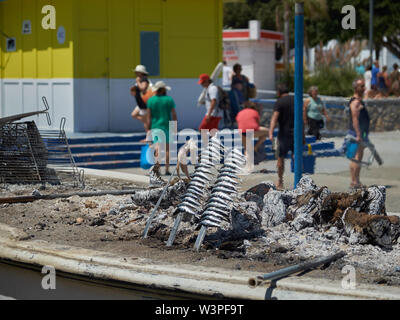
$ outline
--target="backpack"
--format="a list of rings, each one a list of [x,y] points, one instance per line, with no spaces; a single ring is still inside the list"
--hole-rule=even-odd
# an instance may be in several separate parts
[[[227,92],[221,88],[222,87],[217,86],[218,90],[218,97],[219,99],[218,108],[222,110],[229,110],[230,108],[230,101],[228,92]]]

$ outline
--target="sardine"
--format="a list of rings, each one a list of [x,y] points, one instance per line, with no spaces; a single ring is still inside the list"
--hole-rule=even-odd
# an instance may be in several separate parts
[[[212,203],[211,206],[204,208],[207,211],[211,210],[216,212],[217,213],[221,215],[224,215],[229,216],[232,209],[231,207],[224,207],[216,205],[213,205],[217,203]]]
[[[234,185],[237,185],[238,183],[239,182],[234,179],[230,177],[226,176],[218,176],[217,181],[216,179],[216,183],[221,182],[226,182],[230,183]]]
[[[191,181],[192,182],[198,182],[203,184],[204,186],[208,184],[209,182],[208,180],[198,177],[194,177],[196,178],[192,178]]]
[[[202,172],[195,172],[192,177],[195,178],[195,177],[199,177],[204,179],[211,180],[212,178],[208,175]]]
[[[226,200],[221,199],[215,196],[213,196],[211,195],[207,202],[207,204],[210,204],[215,202],[225,206],[227,205]]]
[[[220,215],[217,213],[211,210],[206,214],[202,215],[201,220],[207,220],[205,219],[214,220],[216,222],[220,222],[224,220],[225,221],[229,222],[229,217]]]
[[[194,185],[189,185],[186,191],[191,191],[196,192],[202,194],[204,194],[204,188],[199,187]]]
[[[200,203],[195,199],[191,198],[187,196],[182,200],[182,203],[185,202],[193,204],[195,206],[199,207],[200,205]]]
[[[210,170],[210,168],[202,166],[195,168],[194,174],[199,173],[197,172],[202,173],[212,175],[214,174],[212,170]]]
[[[223,204],[216,202],[212,203],[207,203],[206,207],[205,205],[205,210],[215,208],[220,208],[218,209],[223,210],[230,211],[231,210],[231,206],[227,205],[228,204]]]
[[[215,186],[216,187],[224,187],[230,189],[235,190],[237,189],[236,185],[233,184],[227,181],[220,181],[216,182],[213,186],[213,190]]]
[[[242,170],[242,167],[234,163],[228,162],[227,164],[225,161],[224,166],[226,168],[230,168],[236,170],[237,172]]]
[[[205,226],[208,227],[220,227],[220,224],[209,220],[210,219],[205,219],[207,220],[202,220],[200,223],[200,224]]]
[[[191,186],[195,186],[200,188],[203,189],[204,187],[204,183],[199,182],[192,179],[189,183],[189,187]]]
[[[236,174],[237,172],[238,171],[232,168],[224,167],[222,167],[219,171],[219,173],[227,173]]]
[[[206,208],[215,208],[224,212],[229,212],[231,211],[233,207],[233,203],[223,199],[217,198],[219,197],[215,197],[209,199],[205,207]]]
[[[219,208],[208,208],[207,210],[203,212],[202,217],[204,216],[204,217],[210,214],[215,215],[221,216],[221,217],[225,218],[229,218],[230,212],[226,212],[219,210],[217,209]]]
[[[214,191],[213,189],[212,195],[216,196],[217,197],[221,197],[219,198],[226,199],[227,201],[231,201],[233,200],[231,196],[228,195],[224,192],[219,191],[221,190],[216,190]]]
[[[240,178],[235,174],[228,172],[220,172],[218,176],[218,178],[223,177],[228,177],[228,178],[240,180]]]
[[[188,190],[185,194],[185,198],[187,196],[198,199],[201,199],[203,195],[202,193],[195,192],[191,190],[189,192]]]
[[[215,194],[219,193],[222,193],[229,196],[233,199],[232,197],[235,197],[237,193],[238,192],[224,187],[220,187],[213,189],[213,190],[211,194],[213,196],[219,197],[221,196]],[[232,201],[228,199],[223,198],[223,200],[230,201]]]
[[[196,212],[187,206],[181,205],[177,207],[179,208],[178,209],[181,211],[188,213],[192,215],[196,215]]]

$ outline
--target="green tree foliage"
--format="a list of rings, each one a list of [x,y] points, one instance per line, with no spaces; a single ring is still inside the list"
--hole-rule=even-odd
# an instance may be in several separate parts
[[[275,8],[279,6],[282,1],[276,0],[264,1],[254,0],[252,1],[247,1],[247,3],[226,3],[224,6],[224,27],[236,29],[237,28],[248,28],[248,20],[261,20],[261,28],[271,30],[276,30],[275,17]]]
[[[309,46],[312,47],[321,43],[326,44],[329,40],[334,39],[344,42],[352,38],[361,39],[369,39],[369,0],[305,0],[305,14],[306,36]],[[224,5],[224,26],[234,28],[246,28],[248,25],[248,20],[257,19],[261,21],[261,25],[263,29],[277,30],[276,9],[281,20],[281,24],[283,28],[283,1],[273,0],[268,1],[254,0],[249,0],[245,3],[228,3]],[[374,42],[375,46],[378,50],[384,46],[388,48],[393,54],[400,58],[400,1],[386,0],[374,0]],[[341,22],[344,16],[341,12],[342,7],[346,5],[353,5],[356,10],[356,30],[346,30],[342,29]],[[291,12],[290,21],[291,46],[293,49],[294,43],[293,39],[294,33],[294,0],[289,0]]]

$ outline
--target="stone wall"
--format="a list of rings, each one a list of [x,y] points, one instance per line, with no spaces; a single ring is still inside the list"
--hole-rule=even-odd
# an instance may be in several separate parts
[[[373,99],[365,101],[367,106],[371,121],[370,124],[370,131],[373,132],[400,130],[400,99],[387,98],[389,99]],[[327,123],[327,129],[335,131],[348,130],[349,115],[348,109],[344,109],[343,107],[348,105],[349,99],[338,98],[336,99],[326,99],[325,102],[328,108],[328,112],[331,117],[332,121]],[[338,107],[342,106],[342,108]]]
[[[370,131],[373,132],[400,130],[400,99],[389,98],[387,99],[377,99],[365,100],[371,120],[370,125]],[[349,99],[332,97],[324,97],[323,100],[328,108],[328,112],[331,118],[331,121],[327,123],[326,129],[330,131],[348,131],[349,113],[344,107],[348,105]],[[271,118],[273,103],[264,104],[264,110],[261,119],[262,125],[269,127],[269,123]]]

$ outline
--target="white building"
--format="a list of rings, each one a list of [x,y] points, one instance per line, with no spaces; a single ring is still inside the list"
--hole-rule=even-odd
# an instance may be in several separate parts
[[[276,90],[276,70],[277,64],[275,59],[276,43],[283,43],[283,34],[275,31],[263,30],[260,27],[260,21],[254,20],[249,22],[249,29],[225,29],[223,33],[224,59],[230,67],[237,63],[242,64],[242,74],[246,75],[252,83],[254,83],[258,89]]]

